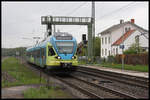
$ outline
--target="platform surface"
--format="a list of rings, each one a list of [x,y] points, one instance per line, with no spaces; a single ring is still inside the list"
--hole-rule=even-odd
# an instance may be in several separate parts
[[[149,78],[149,73],[147,72],[142,72],[136,71],[126,70],[111,68],[98,66],[86,65],[80,65],[81,67],[85,67],[92,68],[100,70],[109,71],[119,73],[130,75],[135,76],[142,77]]]

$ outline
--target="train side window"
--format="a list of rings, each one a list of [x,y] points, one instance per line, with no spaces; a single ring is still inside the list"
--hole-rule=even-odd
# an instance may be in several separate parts
[[[36,56],[36,51],[33,51],[33,54],[35,58]]]
[[[38,57],[38,50],[36,50],[36,57]]]
[[[43,57],[44,56],[43,53],[43,48],[41,48],[41,56]]]
[[[40,58],[41,53],[40,52],[40,48],[38,51],[38,55]]]
[[[38,49],[37,52],[37,57],[39,57],[39,53],[40,54]]]
[[[39,55],[38,50],[37,49],[36,53],[37,59]]]
[[[36,52],[34,51],[32,51],[32,56],[35,57],[34,53]]]
[[[44,47],[42,50],[42,55],[45,56],[44,53]]]
[[[52,47],[48,46],[48,56],[52,56],[56,54],[55,53]]]
[[[36,56],[37,58],[39,54],[38,53],[38,49],[36,52]]]
[[[39,51],[40,55],[39,54],[40,58],[42,54],[41,55],[41,51],[42,49],[40,47]]]

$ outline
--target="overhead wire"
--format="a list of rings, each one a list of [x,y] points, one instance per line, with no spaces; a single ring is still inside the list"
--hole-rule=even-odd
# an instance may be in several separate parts
[[[85,2],[81,4],[74,9],[65,15],[70,15],[75,12],[80,8],[88,2]]]
[[[113,22],[116,22],[118,19],[117,18],[119,18],[118,16],[117,17],[115,17],[112,19],[113,20]],[[130,4],[126,5],[126,7],[128,7],[128,8],[131,7],[131,4],[133,4],[133,3],[130,3]],[[119,11],[122,10],[123,7],[125,7],[124,5],[124,6],[116,10],[115,11]],[[104,28],[107,27],[108,25],[105,26],[101,28]],[[101,21],[99,19],[96,24],[98,23],[98,21]],[[98,28],[98,31],[100,28]],[[104,15],[103,18],[104,18]],[[106,14],[105,15],[106,16]],[[107,14],[107,15],[109,15]],[[134,2],[135,3],[135,2]],[[135,4],[134,4],[135,5]],[[129,5],[130,5],[130,6]],[[132,5],[133,6],[133,5]],[[114,11],[113,11],[114,12]],[[111,12],[112,13],[112,12]],[[102,17],[101,17],[102,18]],[[116,19],[116,20],[115,19]],[[114,20],[115,20],[115,21]]]
[[[101,16],[98,18],[99,20],[103,18],[106,18],[106,16],[110,16],[110,15],[120,11],[123,9],[125,9],[127,7],[132,6],[130,5],[135,4],[135,2],[131,2],[133,3],[130,3],[124,6],[120,7],[120,8],[108,13],[103,15],[104,16]],[[97,19],[97,21],[98,21],[98,20]]]
[[[124,6],[120,7],[120,8],[113,11],[109,13],[105,14],[97,19],[100,19],[98,20],[97,21],[97,22],[101,20],[102,18],[106,18],[106,16],[110,16],[111,15],[124,9],[129,7],[133,4],[135,4],[135,2],[131,2],[133,3],[130,3]],[[67,14],[69,14],[74,13],[76,11],[80,8],[88,2],[84,3],[80,5],[71,12]],[[105,27],[107,27],[106,25]],[[115,16],[115,18],[116,18],[116,17]],[[113,20],[113,22],[114,22],[114,21]],[[115,22],[116,22],[116,21],[115,20]],[[97,23],[96,22],[96,24],[97,24]]]

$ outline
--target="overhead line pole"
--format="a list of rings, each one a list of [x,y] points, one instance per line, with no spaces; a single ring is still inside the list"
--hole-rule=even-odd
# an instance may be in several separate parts
[[[92,62],[94,62],[95,51],[94,47],[95,49],[94,41],[95,43],[95,3],[96,2],[92,1],[92,36],[93,42],[92,40],[93,44],[93,50],[92,48],[93,54],[92,53],[93,58],[92,56]]]
[[[123,54],[124,50],[124,33],[125,35],[124,31],[124,27],[123,25],[123,28],[122,37],[123,35],[122,40],[122,72],[124,68],[124,52]],[[124,23],[123,22],[123,24],[124,24]]]

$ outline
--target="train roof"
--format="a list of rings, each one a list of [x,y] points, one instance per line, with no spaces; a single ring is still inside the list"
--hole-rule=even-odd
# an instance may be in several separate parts
[[[27,48],[26,51],[31,51],[36,49],[43,48],[45,47],[47,42],[51,42],[52,44],[52,40],[75,40],[76,41],[75,37],[74,39],[72,35],[66,32],[55,32],[54,35],[48,37],[44,40],[43,40],[37,44],[32,46],[32,47]]]
[[[54,36],[50,36],[48,37],[44,40],[43,40],[37,44],[32,46],[32,47],[27,48],[26,51],[31,51],[36,49],[43,48],[45,47],[47,42],[51,40],[49,39],[53,37]]]

